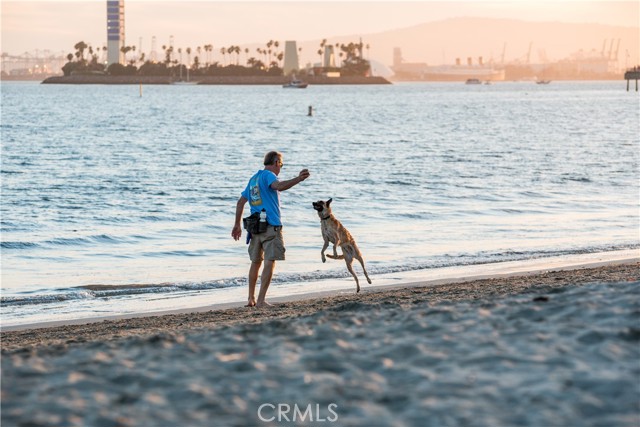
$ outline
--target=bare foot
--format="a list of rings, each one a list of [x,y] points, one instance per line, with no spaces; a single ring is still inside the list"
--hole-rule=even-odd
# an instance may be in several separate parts
[[[274,305],[269,303],[265,301],[261,301],[263,302],[258,302],[256,305],[257,308],[272,308],[276,307]]]
[[[255,307],[256,305],[256,304],[255,300],[249,300],[247,304],[246,303],[245,307]]]

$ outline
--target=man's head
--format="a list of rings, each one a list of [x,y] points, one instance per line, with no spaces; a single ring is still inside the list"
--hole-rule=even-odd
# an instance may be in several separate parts
[[[281,153],[276,151],[270,151],[265,155],[264,160],[265,169],[269,170],[273,172],[277,175],[279,174],[280,170],[283,165],[283,157]]]

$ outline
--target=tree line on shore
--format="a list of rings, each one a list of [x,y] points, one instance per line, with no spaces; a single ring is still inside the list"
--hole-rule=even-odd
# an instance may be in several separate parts
[[[222,63],[213,59],[213,45],[208,44],[194,48],[179,48],[163,45],[163,61],[148,59],[143,51],[127,60],[129,53],[137,51],[135,46],[124,46],[120,49],[125,59],[125,64],[114,63],[107,66],[99,60],[100,53],[106,54],[107,47],[95,49],[82,40],[74,45],[75,52],[67,55],[68,62],[61,68],[65,76],[76,74],[140,75],[151,76],[185,76],[188,70],[191,77],[205,76],[284,76],[283,68],[284,52],[279,49],[281,45],[278,41],[270,40],[265,46],[256,48],[255,55],[248,49],[233,45],[219,49],[222,59]],[[327,44],[327,40],[323,39],[317,52],[319,56],[320,64],[324,63],[325,46],[333,46],[337,52],[337,67],[314,67],[297,71],[297,75],[304,75],[308,72],[316,75],[327,72],[338,72],[343,76],[364,76],[369,73],[370,65],[363,55],[363,48],[370,48],[362,43],[337,43],[333,45]],[[183,54],[187,56],[187,63],[183,63]]]

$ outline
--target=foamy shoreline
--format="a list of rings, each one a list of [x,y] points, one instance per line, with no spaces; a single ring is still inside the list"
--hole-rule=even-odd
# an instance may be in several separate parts
[[[507,261],[492,263],[445,267],[396,273],[380,274],[373,276],[373,285],[363,286],[363,292],[382,291],[408,287],[435,286],[483,279],[534,274],[542,272],[591,267],[596,267],[613,263],[634,262],[640,261],[640,250],[636,249],[546,257],[517,261]],[[10,331],[53,327],[142,317],[215,311],[244,306],[246,302],[246,286],[216,290],[217,303],[202,305],[202,296],[194,296],[190,304],[186,297],[175,301],[184,305],[176,308],[147,308],[131,313],[119,313],[37,322],[28,322],[17,324],[3,322],[0,331]],[[269,293],[270,301],[278,303],[353,294],[356,286],[350,276],[342,279],[322,280],[306,283],[302,286],[297,283],[284,284],[271,287]]]
[[[82,335],[89,331],[84,339],[91,339],[93,334],[103,330],[102,325],[107,325],[114,330],[121,326],[130,327],[145,334],[145,325],[161,325],[173,330],[175,324],[191,327],[191,322],[200,326],[217,326],[221,320],[231,324],[257,321],[270,318],[309,314],[348,301],[363,301],[394,300],[395,294],[410,292],[414,288],[423,288],[423,291],[464,288],[467,283],[475,291],[485,292],[489,295],[496,291],[490,286],[497,282],[502,283],[510,290],[506,293],[516,293],[522,291],[518,286],[511,286],[510,281],[536,287],[536,282],[547,284],[549,276],[564,283],[579,284],[592,277],[587,271],[594,271],[599,274],[593,277],[605,282],[618,281],[617,272],[620,268],[627,274],[633,274],[633,268],[629,271],[630,266],[640,266],[640,258],[631,256],[636,250],[611,253],[588,254],[569,260],[562,256],[555,260],[539,259],[532,263],[510,262],[440,269],[440,274],[433,274],[435,279],[394,283],[366,287],[359,295],[350,290],[330,290],[288,295],[287,289],[272,288],[270,301],[276,305],[272,310],[246,309],[243,301],[152,313],[139,313],[132,315],[87,318],[68,321],[51,322],[3,327],[0,333],[3,351],[12,346],[15,338],[20,344],[20,337],[37,337],[55,336],[54,331],[65,331],[63,335],[74,336],[79,330]],[[640,272],[638,272],[636,280],[640,280]],[[624,280],[630,280],[625,274]],[[30,343],[38,342],[28,339]],[[486,289],[478,288],[487,285]]]

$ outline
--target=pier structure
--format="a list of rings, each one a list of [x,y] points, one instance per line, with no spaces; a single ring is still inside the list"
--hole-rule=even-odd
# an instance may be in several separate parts
[[[640,66],[637,66],[627,70],[624,75],[624,77],[627,82],[627,91],[629,91],[629,84],[630,80],[635,80],[635,90],[637,93],[638,89],[638,81],[640,78]]]

